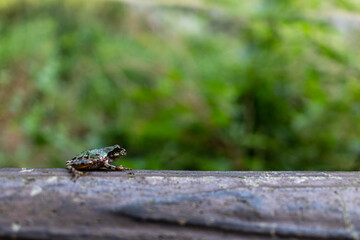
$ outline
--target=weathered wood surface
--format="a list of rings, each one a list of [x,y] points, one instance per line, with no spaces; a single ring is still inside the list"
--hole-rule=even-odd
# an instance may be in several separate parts
[[[360,195],[359,191],[360,179],[358,172],[204,172],[182,171],[155,171],[135,170],[131,174],[124,172],[89,172],[75,183],[71,181],[69,173],[64,169],[0,169],[0,239],[21,239],[217,239],[360,239]]]

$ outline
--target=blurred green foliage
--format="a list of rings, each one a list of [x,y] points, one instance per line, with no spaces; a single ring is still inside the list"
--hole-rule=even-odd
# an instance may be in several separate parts
[[[63,167],[65,161],[83,150],[119,144],[129,150],[124,165],[128,167],[152,169],[229,170],[359,170],[360,138],[360,62],[359,33],[356,28],[359,24],[360,5],[354,1],[275,1],[271,0],[237,1],[184,1],[180,4],[170,1],[165,3],[161,1],[128,3],[117,1],[14,1],[0,0],[0,167]]]

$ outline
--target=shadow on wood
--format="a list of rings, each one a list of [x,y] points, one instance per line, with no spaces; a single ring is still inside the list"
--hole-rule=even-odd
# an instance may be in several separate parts
[[[359,239],[360,223],[360,195],[358,189],[360,178],[357,172],[204,172],[182,171],[154,171],[136,170],[130,173],[122,172],[89,172],[75,183],[71,181],[71,175],[64,169],[11,169],[0,169],[0,238],[35,239],[223,239],[342,239]]]

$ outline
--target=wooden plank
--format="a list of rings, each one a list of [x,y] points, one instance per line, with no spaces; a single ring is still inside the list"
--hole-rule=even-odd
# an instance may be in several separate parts
[[[32,169],[4,168],[0,170],[0,238],[33,239],[224,239],[359,239],[360,231],[360,195],[359,190],[360,178],[358,172],[209,172],[187,171],[156,171],[136,170],[130,173],[124,172],[89,172],[75,183],[71,181],[70,174],[64,169]]]

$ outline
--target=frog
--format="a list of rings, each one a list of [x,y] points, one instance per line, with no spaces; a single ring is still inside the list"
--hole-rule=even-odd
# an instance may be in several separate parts
[[[115,171],[120,171],[133,170],[130,168],[126,168],[121,165],[117,167],[110,164],[114,162],[120,158],[126,156],[127,154],[126,150],[118,145],[113,145],[115,146],[111,146],[97,149],[93,149],[85,151],[74,157],[70,160],[66,162],[66,167],[70,172],[73,176],[74,182],[81,176],[85,173],[83,171],[99,169],[103,169]]]

